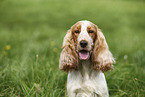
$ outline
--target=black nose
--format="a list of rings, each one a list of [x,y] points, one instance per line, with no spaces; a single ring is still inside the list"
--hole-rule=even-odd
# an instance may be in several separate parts
[[[86,41],[81,41],[80,44],[81,47],[84,48],[87,46],[88,42]]]

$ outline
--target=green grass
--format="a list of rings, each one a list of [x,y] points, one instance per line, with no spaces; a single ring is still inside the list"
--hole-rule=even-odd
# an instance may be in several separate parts
[[[67,74],[59,70],[58,66],[59,62],[59,56],[61,49],[62,42],[67,30],[76,22],[80,20],[89,20],[98,25],[103,31],[109,45],[110,49],[115,57],[117,62],[114,66],[115,67],[112,71],[105,73],[108,86],[110,94],[110,97],[145,97],[145,30],[145,2],[142,0],[100,0],[94,0],[90,1],[86,0],[23,0],[0,0],[0,96],[11,97],[21,96],[25,96],[29,97],[31,96],[46,97],[64,97],[66,91],[65,87],[67,76]]]

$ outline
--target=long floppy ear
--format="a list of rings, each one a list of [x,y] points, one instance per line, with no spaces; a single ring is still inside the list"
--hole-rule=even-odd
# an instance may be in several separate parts
[[[104,72],[110,70],[112,67],[113,69],[113,63],[115,63],[115,61],[113,57],[111,52],[110,51],[104,36],[100,29],[95,25],[95,26],[97,30],[97,36],[95,42],[93,51],[92,56],[92,60],[94,67],[95,70],[102,70]]]
[[[75,50],[75,45],[72,35],[72,31],[70,30],[69,29],[65,37],[64,36],[63,45],[62,49],[63,47],[63,49],[60,55],[59,64],[60,71],[61,70],[68,71],[72,69],[77,69],[78,61],[78,56]]]

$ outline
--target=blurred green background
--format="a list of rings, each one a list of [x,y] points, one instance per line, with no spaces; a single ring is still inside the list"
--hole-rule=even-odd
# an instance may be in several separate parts
[[[110,97],[145,97],[145,30],[145,0],[0,0],[0,96],[11,97],[20,97],[24,96],[27,97],[62,97],[66,96],[66,90],[65,86],[66,84],[67,74],[59,70],[58,64],[61,47],[63,39],[68,29],[75,23],[80,20],[87,20],[91,21],[99,26],[102,30],[105,36],[111,51],[113,54],[117,62],[114,66],[114,70],[105,73],[110,95]]]

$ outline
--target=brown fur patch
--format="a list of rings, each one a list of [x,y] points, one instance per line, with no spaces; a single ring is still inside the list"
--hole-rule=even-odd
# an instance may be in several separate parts
[[[72,31],[72,35],[75,43],[77,43],[77,39],[79,35],[80,31],[81,32],[81,25],[78,23],[74,25],[74,27],[73,25],[71,29]],[[77,31],[78,29],[79,33],[75,33],[76,29]]]
[[[92,25],[87,27],[87,31],[90,36],[93,40],[94,43],[95,41],[95,40],[97,37],[96,38],[97,34],[97,29]],[[93,32],[94,33],[89,33],[89,30],[92,30]]]

